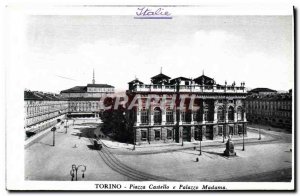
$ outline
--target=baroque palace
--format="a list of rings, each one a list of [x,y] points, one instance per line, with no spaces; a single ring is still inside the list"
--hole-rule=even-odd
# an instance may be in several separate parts
[[[201,140],[213,140],[218,138],[235,137],[239,137],[247,134],[246,129],[246,122],[245,100],[247,93],[245,87],[245,83],[241,83],[241,86],[236,86],[235,82],[229,86],[226,81],[224,85],[217,84],[215,80],[202,74],[201,76],[193,80],[185,77],[180,77],[172,79],[168,76],[161,73],[151,78],[151,84],[145,84],[137,79],[129,82],[129,89],[125,92],[131,101],[138,96],[141,100],[141,104],[132,108],[127,104],[127,113],[128,123],[134,134],[134,141],[137,144],[159,142],[177,142]],[[156,101],[150,100],[150,107],[147,107],[147,101],[151,96],[157,96],[161,99],[165,96],[167,100],[164,108]],[[182,96],[190,97],[184,101],[183,106],[190,109],[181,109],[179,102]],[[171,105],[167,103],[171,102],[175,94],[175,104]],[[191,107],[188,106],[192,103]]]

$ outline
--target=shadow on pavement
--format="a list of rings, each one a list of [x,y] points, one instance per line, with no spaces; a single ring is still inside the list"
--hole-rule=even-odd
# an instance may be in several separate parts
[[[40,142],[36,142],[36,143],[49,146],[53,146],[53,144],[49,144],[42,142],[38,141]]]
[[[79,137],[91,138],[95,138],[96,136],[94,133],[95,128],[75,128],[73,129],[78,130],[81,132],[77,132],[71,135]]]
[[[87,145],[87,147],[91,150],[100,150],[99,147],[95,147],[94,145]]]
[[[208,154],[210,154],[217,155],[227,159],[230,157],[225,156],[224,153],[221,153],[209,151],[201,151]],[[234,157],[238,157],[236,156],[231,156]]]

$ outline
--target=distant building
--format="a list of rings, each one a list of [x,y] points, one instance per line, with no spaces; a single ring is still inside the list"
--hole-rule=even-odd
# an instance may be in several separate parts
[[[60,95],[52,93],[45,93],[45,92],[25,90],[24,93],[24,108],[25,114],[24,118],[25,122],[24,127],[26,132],[28,136],[50,127],[57,123],[57,119],[62,119],[68,111],[68,101]]]
[[[93,73],[93,77],[92,84],[88,84],[85,86],[76,86],[69,89],[64,90],[59,93],[64,97],[69,98],[100,98],[108,94],[113,94],[114,92],[114,87],[110,85],[106,84],[97,84],[95,83],[94,72]]]
[[[249,91],[250,94],[257,94],[262,95],[273,94],[278,93],[276,92],[278,91],[267,88],[256,88]]]
[[[292,93],[284,93],[258,94],[254,93],[248,95],[246,99],[247,120],[252,123],[262,124],[285,128],[290,131],[292,127]]]
[[[85,86],[76,86],[72,88],[65,90],[61,91],[60,93],[63,97],[67,99],[68,101],[69,106],[68,117],[99,117],[99,114],[101,110],[100,105],[100,100],[102,96],[114,94],[114,87],[110,85],[106,84],[96,84],[95,81],[95,75],[93,70],[93,75],[92,84],[88,84]]]
[[[130,103],[126,106],[129,124],[135,136],[135,141],[137,144],[159,142],[176,142],[201,140],[213,140],[219,138],[231,136],[232,137],[241,137],[243,133],[246,134],[246,124],[247,122],[244,102],[246,95],[245,84],[241,82],[241,86],[236,86],[235,83],[229,86],[225,81],[225,85],[216,84],[215,80],[202,74],[201,76],[193,80],[185,77],[180,77],[172,79],[166,75],[161,73],[151,78],[151,84],[145,84],[137,79],[129,82],[129,88],[126,93],[131,101],[136,97],[140,97],[142,104],[133,108],[129,108]],[[195,99],[192,105],[192,109],[180,109],[178,100],[181,95],[194,96]],[[162,107],[161,105],[151,101],[150,107],[147,107],[147,99],[153,95],[160,97],[160,101],[164,95],[167,99],[168,104]],[[184,104],[184,108],[188,108],[191,102],[190,98]],[[170,103],[175,94],[176,104],[172,106]]]

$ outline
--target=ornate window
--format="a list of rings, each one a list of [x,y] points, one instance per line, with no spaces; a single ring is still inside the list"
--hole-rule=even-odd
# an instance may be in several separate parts
[[[234,119],[234,109],[231,105],[228,109],[228,119],[229,121],[233,121]]]
[[[191,121],[191,111],[182,111],[181,114],[181,121],[183,122],[190,123]]]
[[[239,121],[243,120],[243,112],[242,107],[238,107],[237,110],[237,120]]]
[[[154,124],[161,124],[162,120],[162,113],[160,108],[156,107],[154,110]]]
[[[208,108],[206,108],[208,107],[204,108],[204,121],[208,121],[208,117],[209,111],[208,113]]]
[[[218,121],[224,121],[224,111],[223,107],[219,107],[217,113],[217,117]]]
[[[202,120],[201,110],[199,109],[193,112],[193,121],[199,122],[203,121]]]
[[[174,114],[173,110],[167,110],[166,113],[166,123],[171,124],[175,123],[174,122],[174,115],[172,114]]]
[[[142,111],[141,109],[141,123],[144,124],[148,124],[149,122],[149,115],[147,110],[143,109]]]

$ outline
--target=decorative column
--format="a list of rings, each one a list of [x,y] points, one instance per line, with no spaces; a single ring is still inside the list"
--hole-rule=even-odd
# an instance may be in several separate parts
[[[161,110],[162,114],[162,125],[165,125],[166,123],[166,109],[164,108]]]
[[[246,114],[246,110],[244,108],[243,110],[243,121],[247,121]]]
[[[194,109],[193,104],[190,111],[191,113],[191,123],[193,126],[194,122],[194,114],[193,107]]]
[[[154,111],[152,107],[151,106],[149,110],[150,114],[150,125],[154,125]]]
[[[202,136],[202,141],[206,140],[206,126],[204,126],[206,125],[202,126],[202,129],[199,129],[200,137]],[[201,130],[202,134],[200,132]]]
[[[141,112],[140,108],[137,108],[136,111],[137,118],[136,119],[136,126],[139,126],[141,122]]]
[[[177,123],[176,116],[176,107],[173,111],[173,119],[174,123],[172,124],[176,124]]]
[[[235,106],[234,109],[234,122],[237,122],[237,106]]]
[[[227,100],[225,100],[225,104],[224,108],[225,112],[224,110],[225,114],[225,122],[228,123],[228,113]]]
[[[193,126],[191,126],[190,133],[190,138],[191,142],[194,142],[195,140],[194,136],[195,134],[194,135],[195,131],[195,127]]]
[[[179,108],[178,113],[179,117],[178,115],[179,122],[179,126],[180,125],[184,124],[182,122],[182,117],[181,110]]]
[[[217,118],[218,107],[217,106],[217,100],[215,100],[214,103],[214,123],[217,123],[218,119]]]
[[[205,118],[205,102],[203,99],[202,113],[202,124],[205,124],[206,123]]]

